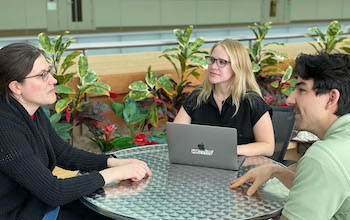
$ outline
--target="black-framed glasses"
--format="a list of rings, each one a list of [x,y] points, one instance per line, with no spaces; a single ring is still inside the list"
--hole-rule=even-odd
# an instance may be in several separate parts
[[[215,61],[217,65],[221,68],[225,67],[227,63],[231,63],[232,62],[223,59],[217,58],[219,59],[216,59],[210,56],[205,56],[205,58],[208,64],[210,65],[214,64]]]
[[[50,74],[53,75],[52,67],[50,67],[48,71],[44,71],[42,74],[38,74],[33,76],[26,77],[23,79],[27,79],[41,76],[43,81],[45,82],[47,81]]]

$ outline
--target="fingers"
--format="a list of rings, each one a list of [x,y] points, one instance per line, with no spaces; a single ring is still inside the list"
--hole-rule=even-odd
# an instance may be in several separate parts
[[[257,190],[264,182],[264,181],[259,180],[261,179],[255,179],[255,180],[249,189],[248,188],[247,195],[249,196],[253,195]]]
[[[151,177],[152,173],[147,165],[143,162],[144,163],[139,163],[133,164],[133,168],[134,174],[130,179],[133,181],[139,181],[145,177],[146,175],[146,174]]]
[[[243,176],[239,178],[232,181],[231,182],[230,188],[232,189],[237,187],[249,181],[252,181],[252,177],[248,174],[250,173],[248,173]]]

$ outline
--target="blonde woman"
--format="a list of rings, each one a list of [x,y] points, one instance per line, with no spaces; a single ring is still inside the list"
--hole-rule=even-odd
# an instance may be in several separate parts
[[[259,155],[271,156],[274,151],[274,136],[271,118],[271,108],[264,101],[261,97],[261,92],[255,78],[247,50],[240,42],[230,39],[226,39],[215,44],[211,50],[211,55],[206,57],[208,64],[208,71],[202,86],[194,90],[185,100],[174,121],[175,123],[211,125],[215,126],[232,127],[237,129],[238,142],[237,153],[240,155],[252,156]]]

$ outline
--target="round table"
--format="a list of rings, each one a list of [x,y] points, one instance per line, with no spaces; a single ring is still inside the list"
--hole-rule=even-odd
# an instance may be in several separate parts
[[[242,175],[254,167],[276,162],[268,158],[260,156],[252,157],[247,157],[239,171],[234,171],[202,167],[173,164],[169,163],[167,145],[151,145],[153,146],[138,147],[115,152],[112,154],[120,158],[136,158],[145,161],[151,169],[153,175],[138,182],[124,181],[107,185],[90,195],[81,199],[83,203],[100,214],[116,219],[184,219],[260,219],[271,215],[280,211],[283,207],[287,198],[289,191],[279,180],[273,179],[262,185],[254,195],[250,197],[246,195],[246,191],[251,184],[247,183],[233,190],[229,189],[230,181]]]

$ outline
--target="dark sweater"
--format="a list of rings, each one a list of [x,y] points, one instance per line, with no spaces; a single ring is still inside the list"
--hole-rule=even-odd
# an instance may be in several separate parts
[[[33,120],[23,106],[13,99],[10,99],[10,104],[0,98],[0,219],[26,219],[30,220],[41,219],[49,211],[59,206],[67,203],[89,194],[104,186],[104,180],[97,170],[103,169],[107,167],[107,155],[98,155],[74,148],[60,138],[51,126],[50,122],[41,108],[36,111]],[[55,166],[70,170],[80,170],[87,171],[94,170],[90,174],[66,179],[59,179],[51,173]]]

